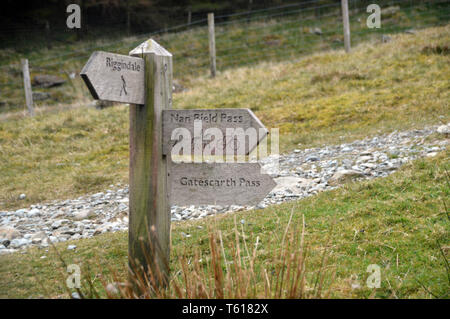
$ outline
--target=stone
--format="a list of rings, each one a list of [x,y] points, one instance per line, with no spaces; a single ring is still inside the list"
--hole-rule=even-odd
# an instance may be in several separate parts
[[[429,153],[432,152],[436,152],[440,151],[440,148],[435,146],[436,147],[432,147],[429,149]]]
[[[71,240],[77,240],[81,238],[82,236],[78,233],[74,234],[71,238]]]
[[[398,6],[388,6],[390,7],[386,7],[382,9],[381,10],[381,15],[386,17],[389,16],[390,16],[396,13],[400,10],[400,7]]]
[[[349,152],[353,151],[353,148],[349,146],[344,146],[346,147],[343,147],[341,151],[344,152]]]
[[[450,123],[446,124],[448,125],[442,125],[437,128],[437,132],[439,133],[447,136],[450,135]]]
[[[54,243],[58,242],[58,238],[55,236],[49,236],[49,238],[50,242]]]
[[[357,164],[366,162],[372,159],[372,157],[370,156],[360,156],[356,162]]]
[[[93,235],[96,235],[107,232],[108,231],[111,229],[111,224],[109,223],[103,223],[105,224],[98,226],[100,227],[97,227],[93,233]]]
[[[46,234],[43,232],[39,232],[34,234],[33,234],[30,239],[31,239],[31,242],[35,244],[42,242],[43,240],[47,238]]]
[[[11,253],[13,253],[17,251],[14,249],[0,249],[0,255]]]
[[[23,217],[28,213],[28,210],[24,209],[20,209],[14,212],[16,213],[14,213],[16,216]]]
[[[35,217],[40,216],[40,210],[36,208],[34,208],[30,210],[27,214],[28,217]]]
[[[111,282],[113,283],[108,283],[105,289],[111,295],[119,295],[122,289],[129,287],[130,287],[129,284],[128,284],[124,282]]]
[[[377,167],[377,165],[373,163],[365,163],[361,164],[361,166],[371,169],[373,169]]]
[[[22,200],[24,200],[26,198],[26,194],[23,194],[23,193],[19,195],[19,199]]]
[[[342,183],[355,178],[362,177],[370,179],[387,176],[406,163],[419,157],[436,156],[450,144],[444,129],[437,125],[422,129],[399,132],[395,131],[387,135],[382,135],[339,145],[331,145],[310,149],[299,149],[279,157],[269,156],[262,160],[263,167],[275,168],[273,176],[278,186],[256,205],[237,206],[229,205],[171,206],[172,221],[192,220],[234,211],[260,209],[279,203],[300,199],[324,191],[337,188]],[[116,189],[111,184],[109,189],[97,194],[81,196],[75,199],[56,201],[49,203],[32,205],[27,209],[20,209],[13,211],[0,211],[0,230],[4,231],[0,238],[0,254],[14,253],[23,248],[33,245],[45,248],[52,242],[61,242],[83,238],[90,238],[95,234],[109,231],[113,232],[126,230],[128,226],[128,219],[125,212],[119,211],[127,206],[129,189],[126,185],[121,189]],[[94,215],[79,221],[72,217],[84,211],[92,211]],[[5,237],[5,227],[17,235],[10,239]],[[348,176],[342,172],[352,170],[358,173]],[[19,239],[13,242],[14,248],[10,246],[12,239]],[[188,239],[190,235],[186,233],[183,237]],[[311,156],[308,163],[304,160]],[[59,227],[53,229],[52,225]]]
[[[74,250],[78,247],[76,245],[68,245],[67,250]]]
[[[119,203],[118,210],[118,211],[122,212],[124,211],[128,211],[128,206],[125,204],[121,203],[120,205]]]
[[[72,298],[75,299],[81,299],[80,295],[76,292],[73,292],[71,295]]]
[[[319,157],[315,155],[311,155],[309,156],[305,159],[308,163],[309,162],[319,161]]]
[[[56,221],[52,223],[51,228],[54,229],[60,228],[63,224],[68,222],[68,220],[66,219],[59,219],[61,220],[56,220]]]
[[[54,75],[38,74],[33,77],[33,86],[41,87],[43,88],[47,88],[57,86],[59,86],[67,82],[62,78]]]
[[[328,180],[328,184],[331,185],[337,185],[359,177],[363,177],[364,175],[362,172],[354,170],[339,170]]]
[[[93,211],[86,209],[85,210],[81,210],[74,213],[73,218],[78,221],[91,218],[91,217],[95,216],[95,213]]]
[[[8,247],[10,243],[10,240],[6,238],[0,238],[0,244],[4,246],[4,247]]]
[[[382,41],[383,43],[387,43],[391,41],[392,39],[390,36],[386,35],[382,35]]]
[[[315,28],[310,29],[310,33],[313,34],[318,35],[322,35],[323,33],[321,29],[322,28],[317,27],[313,27]]]
[[[183,232],[181,232],[181,236],[185,238],[189,238],[192,236],[189,234],[187,234]]]
[[[177,93],[185,91],[187,89],[182,85],[181,85],[179,81],[174,79],[172,82],[173,90],[174,93]]]
[[[115,283],[108,283],[105,289],[106,289],[107,293],[111,295],[115,295],[119,294],[119,289],[118,291],[117,284]]]
[[[20,236],[20,232],[12,227],[4,226],[2,227],[0,227],[0,238],[3,238],[10,241]]]
[[[351,286],[352,289],[355,290],[361,289],[361,285],[358,283],[352,283]]]
[[[13,239],[10,243],[10,247],[13,248],[19,248],[28,244],[29,244],[30,241],[24,238],[16,238],[18,239]]]
[[[281,192],[285,192],[289,191],[292,194],[298,194],[302,192],[300,187],[306,187],[313,184],[314,182],[315,181],[303,178],[291,176],[286,176],[282,177],[278,177],[273,180],[277,183],[277,186],[271,191],[274,193]]]
[[[34,101],[41,101],[46,100],[51,98],[51,97],[50,93],[44,92],[32,92],[33,100]]]

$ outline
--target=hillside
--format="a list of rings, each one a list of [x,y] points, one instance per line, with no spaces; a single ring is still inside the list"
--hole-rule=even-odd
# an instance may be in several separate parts
[[[449,104],[448,75],[450,71],[447,54],[441,52],[450,39],[449,26],[424,30],[414,34],[393,35],[391,42],[374,46],[370,44],[362,44],[347,55],[342,50],[315,54],[296,62],[264,63],[250,67],[237,68],[223,72],[214,79],[204,76],[193,79],[190,90],[174,94],[174,108],[225,108],[244,107],[251,108],[268,128],[279,127],[282,152],[298,147],[304,148],[341,141],[350,141],[358,138],[400,129],[420,128],[427,124],[447,123],[449,119]],[[55,113],[44,112],[34,118],[12,117],[0,122],[0,170],[2,174],[0,181],[0,209],[17,208],[52,199],[72,198],[79,195],[100,191],[115,183],[128,183],[128,106],[117,106],[102,110],[82,105],[81,107]],[[21,193],[27,194],[26,200],[18,200]]]
[[[171,284],[166,294],[157,297],[215,298],[224,293],[225,298],[447,298],[450,290],[448,255],[450,246],[449,207],[450,190],[448,133],[436,133],[436,126],[450,123],[450,65],[449,60],[450,24],[426,28],[426,24],[442,24],[444,10],[417,22],[425,28],[409,31],[412,15],[396,9],[392,22],[399,27],[388,34],[386,28],[370,40],[354,41],[352,52],[347,54],[322,36],[305,31],[310,44],[293,42],[293,51],[283,50],[285,43],[269,38],[270,43],[282,43],[274,56],[251,60],[224,60],[217,78],[210,78],[204,66],[207,56],[197,59],[196,50],[182,58],[174,57],[175,77],[185,89],[174,94],[174,107],[179,109],[202,108],[250,108],[268,128],[280,128],[280,148],[289,160],[290,154],[310,155],[309,149],[316,147],[329,154],[346,143],[364,144],[356,152],[346,154],[355,162],[371,148],[370,165],[399,163],[394,174],[374,174],[372,180],[343,183],[337,190],[330,187],[315,190],[306,198],[195,220],[173,221],[171,233]],[[98,191],[109,194],[91,204],[101,206],[112,201],[108,190],[128,185],[129,166],[129,113],[127,105],[118,105],[100,110],[93,107],[84,84],[76,77],[69,85],[53,89],[52,94],[61,98],[53,105],[42,105],[33,119],[17,111],[18,104],[7,105],[0,115],[0,214],[2,226],[13,218],[29,220],[28,209],[50,205],[57,218],[73,218],[62,208],[66,199],[81,207],[78,196],[97,197]],[[126,231],[121,230],[96,234],[92,237],[61,242],[49,247],[36,247],[0,256],[0,298],[68,298],[72,292],[65,289],[66,265],[75,263],[81,266],[86,297],[111,297],[111,289],[105,290],[107,283],[125,281],[128,239]],[[156,39],[175,52],[191,41],[193,48],[205,46],[202,28],[181,34],[167,34]],[[78,56],[74,46],[67,46],[50,71],[77,70],[98,43]],[[10,86],[11,99],[19,96],[18,75],[14,68],[0,74],[2,83]],[[379,265],[381,272],[381,288],[373,289],[367,286],[368,265]],[[130,38],[103,49],[124,54],[142,39]],[[243,26],[228,25],[225,33],[240,36]],[[269,45],[265,43],[246,48],[249,55],[256,54]],[[336,25],[324,18],[320,24],[324,32],[328,22],[332,33]],[[314,172],[330,168],[320,166],[323,160],[314,160]],[[53,221],[42,216],[44,226],[52,228]],[[251,23],[253,33],[261,32],[256,21]],[[120,203],[127,202],[127,193],[121,190]],[[269,33],[276,33],[277,21],[264,24],[275,27]],[[311,171],[298,164],[297,172]],[[43,51],[35,53],[36,60],[44,57]],[[346,160],[337,152],[336,162]],[[376,140],[371,145],[357,140]],[[382,153],[372,145],[385,146]],[[283,19],[285,33],[291,32]],[[300,47],[304,49],[300,54],[293,54]]]
[[[40,92],[43,100],[36,99],[36,104],[42,108],[62,109],[70,105],[76,106],[90,104],[92,100],[78,74],[93,51],[100,50],[125,54],[151,36],[174,55],[174,77],[181,88],[193,89],[196,77],[207,75],[209,70],[208,41],[207,27],[204,22],[199,25],[192,25],[186,32],[175,29],[170,33],[163,31],[119,38],[114,40],[106,38],[56,44],[50,49],[38,47],[27,50],[6,49],[0,50],[0,113],[25,110],[20,58],[29,59],[31,77],[42,74],[58,76],[67,81],[63,86],[50,88],[33,87],[36,93]],[[265,10],[254,15],[230,17],[226,20],[218,16],[216,23],[216,37],[217,67],[219,72],[236,67],[276,61],[295,61],[310,54],[343,47],[342,20],[339,1],[326,1],[326,5],[321,2],[309,7],[293,7],[288,10]],[[383,26],[379,29],[369,29],[366,25],[367,14],[366,9],[367,1],[350,1],[350,21],[353,46],[363,43],[376,44],[389,39],[386,35],[394,33],[413,32],[422,28],[447,24],[450,11],[450,2],[446,0],[432,1],[380,1]]]
[[[448,279],[449,270],[446,261],[449,251],[449,217],[446,207],[450,193],[448,172],[450,168],[447,151],[432,159],[420,160],[405,167],[388,178],[348,185],[340,189],[321,193],[317,196],[264,209],[217,216],[199,220],[174,223],[172,228],[171,265],[172,280],[182,288],[180,294],[172,289],[167,296],[175,298],[216,297],[214,286],[214,273],[211,269],[211,261],[218,258],[226,279],[225,288],[234,281],[234,285],[242,284],[240,289],[225,289],[225,298],[282,297],[288,295],[293,277],[282,273],[277,277],[284,265],[289,264],[296,270],[294,255],[298,257],[300,247],[307,251],[303,261],[305,268],[298,273],[306,278],[294,297],[311,298],[323,297],[340,298],[448,298],[450,283]],[[55,244],[56,248],[30,249],[26,252],[0,256],[0,298],[66,298],[70,296],[64,285],[67,275],[65,266],[76,262],[82,269],[83,292],[88,297],[106,297],[105,287],[107,283],[125,281],[127,274],[127,232],[101,234],[93,238]],[[366,286],[369,275],[366,268],[371,264],[379,265],[381,275],[381,287],[376,290]],[[215,257],[211,253],[211,242],[216,240],[219,235],[224,249],[222,257]],[[304,246],[298,245],[304,222]],[[275,284],[281,280],[286,286],[276,292]],[[190,280],[191,289],[183,283],[186,277]],[[206,292],[202,295],[196,288],[203,286]],[[67,250],[68,245],[76,244],[76,250]],[[236,270],[232,261],[243,265]],[[265,280],[270,280],[273,288],[268,288]],[[109,297],[118,296],[109,290]],[[282,244],[286,235],[286,249]],[[250,260],[255,267],[252,271]],[[235,253],[239,246],[240,254]]]

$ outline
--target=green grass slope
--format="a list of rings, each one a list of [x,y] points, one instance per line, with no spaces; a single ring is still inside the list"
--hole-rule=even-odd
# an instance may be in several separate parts
[[[319,8],[294,8],[285,12],[269,11],[265,14],[257,15],[249,18],[237,16],[235,20],[227,21],[218,20],[216,24],[216,38],[217,66],[220,71],[267,61],[290,61],[317,52],[343,48],[342,20],[339,2],[320,3]],[[51,106],[56,109],[61,105],[70,103],[77,104],[90,101],[90,96],[79,77],[72,79],[68,76],[71,72],[78,73],[94,50],[101,50],[125,54],[148,38],[149,34],[113,40],[103,39],[93,41],[75,42],[56,45],[51,49],[33,48],[28,51],[9,49],[0,50],[0,85],[1,97],[0,112],[25,109],[23,86],[20,64],[20,58],[29,58],[32,77],[37,74],[53,74],[66,78],[68,82],[65,86],[48,89],[34,89],[52,94],[52,99],[35,102],[40,106]],[[403,32],[407,30],[447,24],[449,19],[450,5],[449,1],[429,1],[381,0],[377,2],[382,7],[382,27],[378,29],[369,29],[366,24],[367,14],[366,7],[370,2],[357,1],[350,2],[350,21],[353,46],[366,42],[379,43],[383,34]],[[191,80],[208,73],[209,66],[207,26],[200,26],[186,31],[173,33],[160,33],[151,35],[174,55],[174,77],[183,85],[192,88]],[[320,28],[321,34],[314,34],[315,28]]]
[[[390,43],[361,44],[349,54],[339,51],[330,51],[311,55],[302,60],[292,62],[262,63],[254,66],[226,70],[213,79],[203,75],[192,80],[190,90],[174,94],[174,108],[251,108],[268,128],[280,127],[280,142],[282,151],[327,143],[338,143],[398,129],[418,128],[428,124],[446,123],[450,120],[449,57],[442,49],[450,42],[450,26],[424,29],[416,34],[394,35]],[[111,184],[128,182],[128,106],[116,106],[101,111],[90,107],[81,107],[58,112],[41,112],[35,118],[13,116],[0,120],[0,210],[12,209],[47,200],[69,198],[106,189]],[[23,201],[18,200],[20,193],[25,193],[28,197]]]
[[[352,184],[299,201],[269,207],[265,209],[231,214],[195,221],[175,223],[172,228],[171,269],[173,282],[183,282],[185,276],[203,283],[214,291],[214,275],[206,270],[212,259],[208,233],[222,234],[224,253],[228,261],[233,260],[233,253],[239,245],[243,255],[242,264],[248,264],[252,259],[255,272],[268,273],[268,277],[255,275],[256,287],[246,297],[265,297],[264,282],[273,276],[273,270],[279,261],[276,256],[281,249],[285,230],[288,224],[301,231],[303,216],[305,221],[304,241],[308,251],[305,263],[305,291],[313,290],[319,271],[326,274],[322,284],[324,292],[309,297],[354,298],[447,298],[450,290],[448,259],[450,243],[450,224],[448,208],[450,195],[449,154],[448,150],[434,158],[412,162],[387,178]],[[0,256],[0,298],[54,297],[69,297],[64,287],[68,274],[61,261],[78,264],[82,270],[83,284],[89,278],[99,295],[105,297],[105,291],[102,283],[125,280],[127,260],[127,233],[104,234],[90,239],[76,240],[77,249],[70,252],[66,248],[69,243],[56,244],[60,257],[52,247],[47,251],[35,248],[22,253]],[[380,266],[381,287],[376,289],[367,287],[366,282],[369,275],[367,268],[371,263]],[[196,279],[193,269],[183,270],[179,261],[184,259],[198,266],[196,274],[203,273],[204,279]],[[225,275],[234,268],[233,263],[219,264]],[[185,287],[181,284],[181,296],[188,296]],[[295,253],[294,249],[289,249],[287,256]],[[224,297],[234,297],[232,292]],[[287,281],[285,290],[292,281]],[[88,296],[90,289],[84,289]],[[235,231],[236,219],[238,226]]]

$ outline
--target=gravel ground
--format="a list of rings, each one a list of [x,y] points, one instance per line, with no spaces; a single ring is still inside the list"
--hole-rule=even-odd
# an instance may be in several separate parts
[[[343,144],[303,150],[297,149],[288,154],[281,155],[279,159],[279,171],[271,174],[278,184],[258,206],[215,206],[211,205],[182,207],[174,205],[171,210],[173,221],[204,218],[212,215],[247,209],[261,208],[314,195],[319,192],[336,188],[349,179],[369,179],[387,176],[404,164],[419,157],[433,157],[446,148],[449,141],[450,124],[430,127],[420,130],[398,132]],[[49,241],[58,242],[90,237],[103,233],[128,229],[128,186],[118,184],[103,192],[74,199],[37,204],[30,207],[13,211],[0,211],[0,254],[10,253],[31,246],[48,247]],[[272,172],[276,165],[276,158],[270,156],[260,161],[266,172]],[[425,139],[433,133],[437,133],[434,138]],[[67,249],[76,249],[76,245],[69,245]],[[27,196],[23,193],[22,198]]]

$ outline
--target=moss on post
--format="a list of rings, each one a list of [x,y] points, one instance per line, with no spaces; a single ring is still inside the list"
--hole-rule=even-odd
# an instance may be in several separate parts
[[[147,280],[158,287],[167,282],[169,273],[170,221],[170,215],[169,194],[167,186],[167,158],[162,153],[162,110],[171,108],[172,102],[172,55],[153,40],[148,40],[129,53],[130,55],[144,57],[145,65],[145,105],[130,105],[130,189],[129,236],[129,262],[131,273],[131,279],[137,287],[136,279],[141,282]]]

